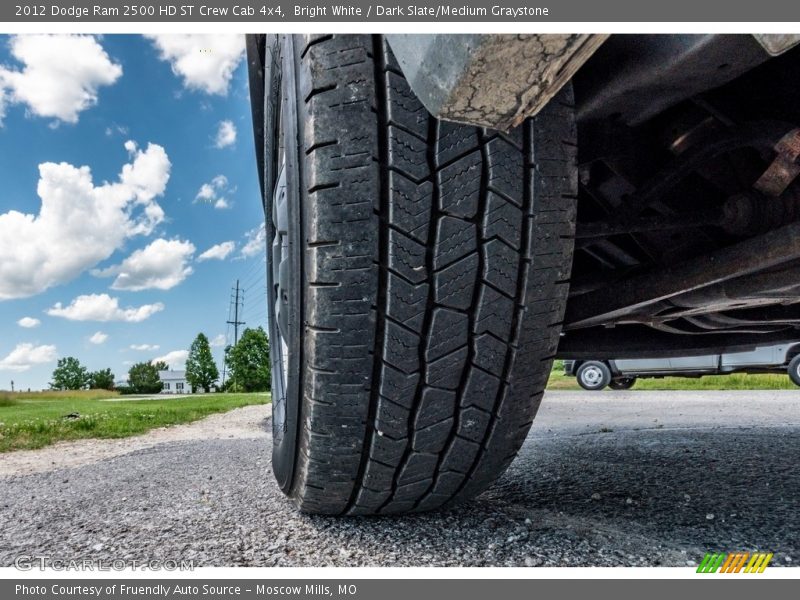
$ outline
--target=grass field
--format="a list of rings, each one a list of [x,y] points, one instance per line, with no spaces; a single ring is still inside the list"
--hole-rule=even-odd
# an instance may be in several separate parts
[[[662,379],[639,379],[632,390],[762,390],[784,389],[800,391],[798,387],[792,383],[788,376],[783,374],[738,374],[707,376],[696,378],[666,377]],[[546,389],[581,390],[574,376],[565,376],[563,372],[563,361],[555,361]]]
[[[153,428],[191,422],[209,415],[248,405],[269,403],[269,394],[220,394],[198,395],[180,398],[132,399],[120,397],[114,392],[92,391],[21,393],[0,392],[0,453],[21,449],[40,448],[58,441],[86,438],[118,438],[141,434]]]

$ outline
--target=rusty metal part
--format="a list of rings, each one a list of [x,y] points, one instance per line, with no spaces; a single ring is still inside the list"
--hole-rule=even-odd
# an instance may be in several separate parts
[[[588,34],[468,35],[437,34],[433,35],[394,34],[386,36],[396,58],[413,91],[430,113],[438,118],[508,131],[528,117],[538,113],[606,39],[607,35]]]
[[[581,295],[571,299],[565,317],[564,330],[612,324],[627,315],[638,312],[646,306],[712,285],[749,274],[763,271],[800,258],[800,223],[793,223],[706,255],[649,273],[620,280],[610,287]]]
[[[776,197],[781,195],[800,173],[800,127],[789,132],[778,141],[774,148],[777,156],[753,187],[764,195]]]
[[[723,132],[707,140],[702,144],[685,151],[660,170],[624,201],[608,219],[613,220],[633,219],[674,189],[676,185],[710,161],[733,151],[743,148],[752,148],[773,150],[789,131],[793,131],[796,126],[780,121],[757,121],[743,124]]]

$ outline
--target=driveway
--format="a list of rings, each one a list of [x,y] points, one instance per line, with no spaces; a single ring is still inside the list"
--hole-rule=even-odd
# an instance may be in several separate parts
[[[800,557],[800,392],[557,392],[549,392],[519,457],[494,487],[472,502],[448,511],[403,517],[338,519],[298,514],[285,499],[272,480],[265,406],[253,406],[128,440],[70,442],[68,446],[0,456],[0,565],[10,565],[18,555],[47,555],[61,559],[193,559],[196,565],[335,566],[374,565],[518,566],[577,565],[687,566],[697,563],[706,551],[756,550],[774,552],[773,565],[796,565]]]

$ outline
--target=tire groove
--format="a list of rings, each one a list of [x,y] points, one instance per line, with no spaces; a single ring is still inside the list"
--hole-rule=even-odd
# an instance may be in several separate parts
[[[380,209],[378,240],[379,265],[378,270],[378,293],[376,315],[376,326],[373,351],[373,356],[381,356],[384,336],[387,294],[388,266],[388,229],[385,222],[388,217],[389,197],[388,173],[384,166],[388,164],[388,129],[385,125],[386,112],[378,110],[377,114],[378,122],[378,149],[380,157],[379,165]],[[366,427],[358,469],[351,494],[342,514],[348,514],[355,508],[359,492],[363,486],[366,469],[370,459],[370,452],[376,429],[375,424],[380,385],[381,361],[374,360],[373,364],[370,400],[367,415]],[[374,51],[373,64],[376,94],[379,106],[385,102],[385,89],[382,83],[382,71],[383,55],[380,48],[381,42],[380,36],[371,36]]]
[[[470,308],[467,313],[468,321],[467,354],[456,391],[456,398],[459,403],[465,392],[471,366],[475,357],[475,346],[474,342],[477,310],[482,289],[481,280],[485,264],[484,254],[478,245],[476,251],[478,258],[478,265],[474,272],[473,293],[470,303]],[[457,405],[451,428],[442,450],[439,455],[430,486],[414,504],[415,510],[434,493],[441,474],[441,470],[444,460],[458,435],[463,419],[462,411]],[[485,140],[485,131],[479,129],[478,134],[481,156],[481,171],[478,203],[475,217],[471,221],[475,224],[477,237],[481,239],[481,223],[488,201],[488,183],[489,179]],[[434,508],[440,504],[428,508]]]
[[[514,301],[515,308],[512,320],[511,330],[512,336],[508,343],[500,382],[491,413],[478,451],[463,481],[444,504],[448,504],[457,498],[467,484],[472,481],[475,473],[487,451],[489,437],[498,418],[498,413],[502,402],[510,387],[510,371],[513,359],[516,355],[515,348],[518,344],[521,327],[520,318],[523,312],[523,308],[520,301],[524,294],[525,289],[525,270],[519,267],[517,275],[517,286]],[[532,191],[527,167],[525,171],[523,194],[523,213],[525,221],[532,219]],[[525,125],[523,135],[525,154],[523,165],[527,162],[533,142],[532,135],[533,121],[529,120]],[[523,250],[520,254],[520,265],[523,257],[528,258],[531,254],[531,233],[529,227],[525,226],[522,229],[522,242],[521,246]]]
[[[438,132],[438,125],[434,118],[428,118],[428,145],[426,154],[429,168],[431,172],[430,177],[433,183],[431,209],[431,214],[429,222],[425,258],[428,284],[428,293],[426,301],[426,308],[420,335],[420,342],[418,350],[419,356],[420,373],[414,395],[414,399],[407,423],[408,442],[397,469],[393,475],[390,496],[382,503],[377,512],[381,513],[390,505],[395,498],[399,486],[398,481],[401,474],[408,463],[413,451],[414,424],[422,403],[422,395],[426,386],[427,366],[425,355],[427,341],[430,337],[432,327],[435,298],[433,274],[433,267],[436,244],[436,226],[438,219],[439,188],[436,179],[433,175],[435,167],[435,158],[433,150]]]

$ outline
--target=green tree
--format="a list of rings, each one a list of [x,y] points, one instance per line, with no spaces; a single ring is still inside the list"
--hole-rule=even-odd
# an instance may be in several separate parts
[[[267,333],[260,327],[256,329],[245,329],[237,344],[226,348],[226,362],[230,370],[229,386],[231,390],[245,392],[269,391],[271,382],[269,344]]]
[[[78,359],[73,357],[66,357],[58,360],[56,368],[53,373],[53,380],[50,384],[50,387],[55,390],[76,390],[85,389],[88,385],[90,381],[90,375],[87,369],[81,365]]]
[[[193,392],[198,388],[203,388],[206,392],[210,392],[210,388],[219,378],[219,374],[218,369],[214,361],[208,338],[203,333],[199,333],[191,345],[186,363],[186,378]]]
[[[90,376],[89,387],[92,389],[97,389],[114,390],[114,381],[115,377],[110,368],[96,371],[91,373]]]
[[[128,383],[135,393],[143,393],[145,394],[158,393],[162,390],[163,384],[159,378],[158,371],[168,369],[168,365],[162,361],[156,362],[142,362],[134,364],[130,369],[128,375]]]

